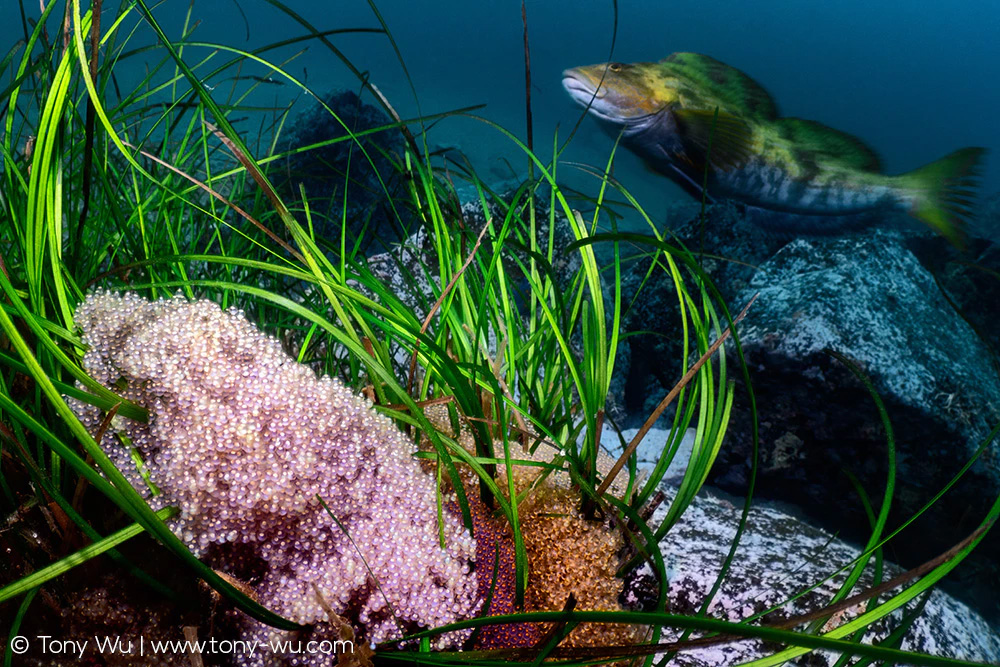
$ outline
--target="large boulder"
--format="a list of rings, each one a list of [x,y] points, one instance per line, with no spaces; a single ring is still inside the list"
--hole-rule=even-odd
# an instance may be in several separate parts
[[[875,503],[881,502],[887,475],[886,436],[873,401],[861,382],[827,348],[853,360],[869,376],[886,406],[895,431],[899,467],[890,525],[897,526],[921,508],[954,476],[1000,419],[1000,387],[994,350],[996,346],[1000,251],[988,238],[972,238],[964,255],[941,240],[898,220],[860,233],[797,240],[766,232],[744,221],[730,209],[714,207],[703,225],[691,208],[676,232],[689,249],[703,252],[701,262],[734,313],[759,291],[760,297],[739,329],[750,369],[760,420],[759,494],[797,504],[826,527],[860,541],[870,525],[848,473],[856,477]],[[672,287],[661,277],[659,286],[647,286],[630,315],[629,330],[651,332],[629,338],[633,358],[663,360],[655,364],[632,364],[626,395],[629,407],[642,417],[679,377],[681,352],[677,326],[670,318],[676,309]],[[897,540],[897,558],[907,566],[926,560],[961,539],[1000,491],[1000,443],[993,442],[965,479]],[[733,493],[744,493],[748,486],[752,443],[748,402],[744,391],[738,392],[729,433],[709,481]],[[1000,537],[992,536],[973,557],[973,565],[951,580],[952,589],[992,617],[1000,619]]]
[[[870,377],[892,420],[898,457],[897,486],[890,525],[898,525],[921,509],[961,468],[1000,419],[1000,381],[990,361],[989,349],[943,295],[933,277],[899,239],[889,234],[871,233],[847,238],[792,241],[762,265],[735,300],[741,304],[757,292],[761,295],[740,330],[760,415],[759,487],[762,493],[796,503],[857,539],[868,527],[867,516],[850,477],[855,476],[875,503],[881,501],[887,474],[886,436],[873,400],[860,381],[830,351],[846,356]],[[1000,492],[1000,442],[993,441],[972,468],[969,475],[902,536],[897,544],[905,564],[924,560],[960,539]],[[727,490],[742,492],[747,486],[752,442],[748,401],[739,401],[712,480]],[[993,538],[985,553],[1000,554],[1000,540]]]
[[[756,505],[750,512],[741,543],[727,576],[708,609],[708,617],[737,622],[778,605],[820,582],[824,582],[766,618],[767,622],[811,612],[828,605],[848,574],[839,570],[852,563],[863,551],[777,508]],[[670,578],[668,593],[669,612],[685,614],[697,613],[715,583],[736,532],[742,509],[726,499],[702,493],[660,543]],[[936,589],[898,647],[907,650],[991,664],[1000,663],[1000,636],[983,618],[960,601]],[[679,653],[674,660],[680,665],[702,667],[741,663],[774,653],[782,648],[756,640],[745,640]],[[870,626],[862,641],[868,644],[882,641],[900,622],[904,610],[898,610]],[[833,666],[839,656],[818,650],[795,660],[793,664],[821,667]],[[857,617],[858,607],[840,613],[828,622],[826,630]],[[851,594],[858,593],[874,584],[871,562]],[[674,492],[668,487],[663,487],[669,496],[653,516],[653,524],[661,521]],[[886,561],[881,581],[888,581],[904,570]],[[662,641],[678,640],[680,633],[667,629]]]
[[[926,235],[911,235],[903,239],[906,246],[929,272],[933,275],[938,286],[953,307],[990,349],[988,361],[1000,372],[1000,319],[996,316],[1000,303],[1000,243],[985,237],[975,237],[969,240],[964,252],[941,242],[939,238]]]
[[[295,152],[300,148],[389,125],[393,122],[382,110],[363,101],[353,91],[332,91],[323,98],[323,104],[315,103],[295,119],[285,138],[284,148],[290,153],[285,159],[271,168],[270,174],[284,200],[293,210],[302,206],[300,185],[304,186],[317,238],[339,246],[345,206],[349,249],[360,236],[362,249],[373,253],[386,248],[389,242],[400,240],[415,229],[406,181],[393,162],[403,159],[405,141],[398,127],[368,134],[356,140],[348,139],[321,147]]]

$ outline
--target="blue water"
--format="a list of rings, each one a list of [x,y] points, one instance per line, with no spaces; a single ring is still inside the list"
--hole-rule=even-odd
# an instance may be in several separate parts
[[[948,4],[923,0],[804,2],[800,0],[700,0],[620,2],[614,59],[624,61],[657,60],[675,51],[701,51],[745,71],[772,92],[783,114],[815,119],[860,137],[880,154],[890,174],[911,170],[962,146],[976,145],[992,149],[984,173],[982,193],[1000,192],[1000,128],[995,120],[1000,94],[995,78],[1000,59],[1000,2],[971,0]],[[520,2],[382,0],[378,5],[404,57],[418,94],[420,111],[427,114],[475,104],[488,105],[478,113],[525,138],[524,71]],[[548,155],[556,127],[564,137],[582,114],[561,88],[560,73],[564,68],[608,60],[614,16],[611,1],[536,0],[528,3],[533,87],[532,95],[536,150]],[[230,0],[196,0],[192,16],[202,22],[193,38],[248,49],[304,33],[303,27],[261,0],[241,0],[248,24]],[[331,41],[369,75],[404,117],[417,115],[418,108],[390,43],[382,34],[332,36]],[[455,118],[436,127],[431,141],[464,149],[485,179],[509,174],[502,157],[522,171],[526,163],[512,143],[480,121]],[[268,53],[266,57],[276,63],[307,47],[286,69],[320,93],[332,87],[358,88],[357,79],[323,46],[314,41]],[[379,26],[365,1],[334,2],[288,0],[287,4],[318,29]],[[671,201],[686,198],[674,185],[642,168],[632,156],[622,155],[616,172],[654,216]],[[603,166],[612,142],[588,117],[563,158]],[[188,5],[187,0],[167,0],[153,10],[170,36],[179,37]],[[9,45],[22,34],[16,1],[0,2],[0,44]],[[260,104],[283,104],[295,94],[294,86],[263,86],[251,100]],[[207,48],[189,48],[185,55],[192,65],[210,52]],[[205,80],[224,96],[229,83],[215,80]],[[149,29],[137,31],[135,44],[152,40]],[[267,75],[266,67],[244,68],[243,74]],[[257,126],[248,118],[242,128],[250,135]],[[578,183],[596,187],[596,180],[584,178]],[[130,70],[138,75],[143,64],[136,61]],[[37,3],[26,9],[38,16]]]

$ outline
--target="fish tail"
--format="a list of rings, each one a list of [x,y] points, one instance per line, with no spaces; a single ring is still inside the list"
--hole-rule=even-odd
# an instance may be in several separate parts
[[[909,193],[910,213],[940,234],[957,247],[964,247],[965,229],[972,212],[981,164],[987,149],[976,147],[966,147],[958,150],[936,161],[901,176]]]

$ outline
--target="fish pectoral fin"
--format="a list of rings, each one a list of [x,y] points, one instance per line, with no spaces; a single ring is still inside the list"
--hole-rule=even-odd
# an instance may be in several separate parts
[[[692,162],[703,168],[706,160],[714,167],[726,171],[736,169],[744,165],[752,155],[752,131],[747,122],[738,117],[722,111],[693,109],[675,109],[673,112],[677,121],[678,133]]]
[[[654,172],[668,177],[694,198],[700,198],[704,195],[702,185],[684,170],[677,162],[682,162],[690,165],[690,161],[685,154],[669,152],[661,146],[656,146],[644,162],[645,166]],[[695,169],[694,173],[704,173],[703,169],[699,170]],[[709,203],[714,203],[714,199],[708,197]]]
[[[697,198],[704,197],[707,203],[715,204],[715,198],[710,195],[703,189],[701,185],[695,181],[683,171],[675,165],[670,166],[677,176],[676,180],[680,186]]]

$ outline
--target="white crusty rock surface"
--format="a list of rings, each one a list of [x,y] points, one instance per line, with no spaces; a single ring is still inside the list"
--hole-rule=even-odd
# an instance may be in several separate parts
[[[752,510],[730,573],[708,610],[711,617],[735,622],[767,609],[851,563],[862,551],[777,509],[758,507]],[[742,508],[703,492],[660,544],[670,577],[669,594],[670,611],[687,614],[695,613],[712,587],[734,537]],[[953,597],[935,590],[902,642],[900,649],[990,664],[1000,664],[1000,637],[979,615]],[[674,664],[697,666],[733,665],[774,653],[776,649],[755,639],[679,653]],[[828,604],[846,574],[839,574],[826,584],[783,608],[787,616],[808,612]],[[823,667],[835,664],[838,655],[818,651],[798,658],[795,664]],[[887,623],[881,621],[863,638],[865,643],[883,639],[902,617],[898,609]],[[653,516],[653,525],[663,519],[674,491],[665,487],[668,497]],[[871,563],[858,586],[851,590],[853,594],[871,586]],[[883,582],[902,572],[897,566],[886,562]],[[678,640],[679,635],[667,630],[662,641]],[[854,618],[858,614],[847,611],[837,623]]]

